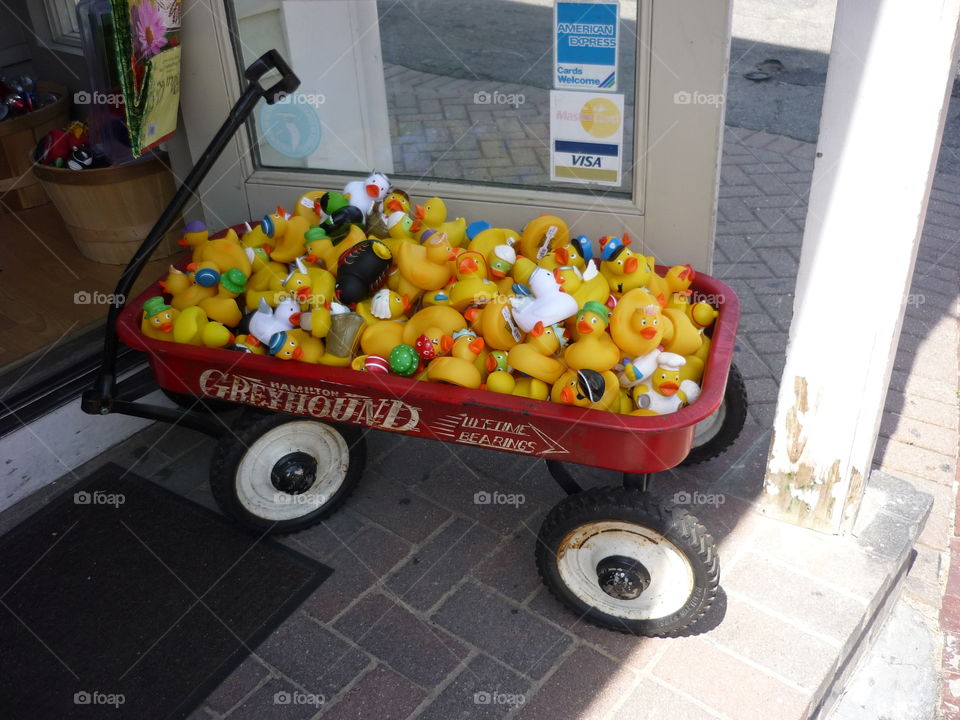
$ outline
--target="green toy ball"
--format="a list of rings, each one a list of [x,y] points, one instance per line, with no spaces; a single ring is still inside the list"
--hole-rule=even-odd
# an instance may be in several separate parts
[[[403,376],[408,376],[414,373],[419,365],[419,357],[414,348],[408,345],[402,344],[394,347],[391,351],[389,357],[390,368],[395,374]]]

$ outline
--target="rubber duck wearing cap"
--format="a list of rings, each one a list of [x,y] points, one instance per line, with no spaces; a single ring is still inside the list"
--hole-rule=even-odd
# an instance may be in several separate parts
[[[642,415],[659,415],[672,413],[695,401],[700,396],[700,389],[698,385],[689,380],[682,380],[680,371],[686,361],[683,357],[674,353],[664,352],[659,356],[657,368],[651,377],[650,382],[639,385],[633,389],[633,397],[638,409],[631,414]]]
[[[543,258],[538,264],[546,269],[553,270],[559,267],[572,266],[583,272],[592,258],[592,248],[588,236],[582,235],[563,245],[556,247]]]
[[[215,287],[219,281],[219,276],[231,269],[237,269],[249,278],[251,271],[251,264],[245,249],[240,244],[238,236],[233,229],[229,228],[224,237],[209,240],[194,251],[194,261],[187,265],[187,269],[195,272],[195,279],[198,284],[210,287]]]
[[[616,345],[629,357],[644,356],[662,344],[666,325],[662,313],[662,308],[656,298],[643,288],[636,288],[624,294],[614,308],[610,320],[610,333]]]
[[[620,359],[621,353],[606,330],[609,321],[610,311],[605,305],[591,300],[576,314],[577,328],[580,338],[568,346],[564,352],[564,361],[569,368],[575,370],[588,369],[598,372],[602,372],[613,369]]]
[[[486,260],[489,270],[489,278],[495,280],[500,280],[510,275],[517,256],[515,246],[519,238],[519,234],[509,228],[487,228],[476,235],[470,242],[467,249],[482,254]]]
[[[309,266],[321,267],[336,275],[340,256],[349,249],[366,240],[367,237],[362,228],[350,224],[349,229],[344,237],[337,239],[332,238],[324,229],[318,226],[311,227],[305,234],[304,248],[306,253],[303,261]]]
[[[622,238],[616,237],[602,237],[599,241],[601,246],[600,259],[600,271],[607,279],[611,292],[618,296],[622,295],[633,289],[647,286],[651,276],[652,270],[644,256],[633,253],[629,246],[633,240],[625,233]]]
[[[208,230],[203,222],[195,220],[188,223],[184,228],[183,235],[177,241],[178,245],[187,248],[192,248],[192,253],[191,261],[199,261],[198,252],[205,244],[209,238]]]
[[[217,295],[203,300],[197,305],[205,312],[207,317],[229,327],[236,327],[242,318],[242,313],[237,300],[238,296],[244,292],[247,278],[242,272],[234,268],[229,270],[221,275]]]
[[[314,337],[300,329],[291,329],[278,332],[271,336],[268,346],[268,351],[273,357],[283,360],[294,360],[314,364],[319,364],[325,352],[323,341]]]
[[[206,286],[198,284],[194,272],[188,272],[189,284],[186,288],[175,294],[171,298],[170,305],[177,310],[182,310],[188,307],[197,305],[203,300],[207,298],[212,297],[216,294],[217,290],[216,286]]]
[[[330,191],[320,196],[314,204],[314,213],[318,219],[316,225],[335,241],[339,240],[346,236],[353,227],[364,229],[368,215],[359,208],[351,204],[344,194],[334,191]]]
[[[141,321],[141,332],[146,336],[154,340],[173,341],[172,331],[179,312],[176,308],[166,304],[161,296],[155,296],[146,300],[143,305]]]
[[[530,332],[526,342],[515,345],[508,351],[508,364],[518,371],[549,384],[554,383],[566,369],[563,363],[553,356],[561,349],[564,340],[563,329],[558,325],[545,326],[539,322]]]
[[[620,389],[615,375],[609,371],[599,372],[590,369],[570,370],[564,372],[552,386],[550,398],[553,402],[606,411],[618,411],[620,404]]]

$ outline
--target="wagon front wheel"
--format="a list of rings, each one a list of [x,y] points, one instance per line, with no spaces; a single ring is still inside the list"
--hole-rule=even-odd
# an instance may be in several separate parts
[[[714,541],[697,519],[681,508],[664,506],[637,490],[625,488],[596,488],[569,496],[552,509],[541,526],[536,553],[539,573],[551,592],[579,616],[601,627],[638,635],[656,636],[674,633],[693,624],[703,616],[714,602],[719,584],[719,566]]]
[[[252,529],[263,532],[284,533],[305,529],[326,517],[349,496],[358,482],[365,463],[365,443],[361,432],[355,429],[279,414],[259,414],[243,413],[231,432],[221,438],[214,452],[210,472],[211,492],[222,511]]]

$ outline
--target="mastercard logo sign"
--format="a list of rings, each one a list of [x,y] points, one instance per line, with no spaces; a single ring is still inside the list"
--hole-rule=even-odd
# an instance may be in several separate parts
[[[606,98],[599,97],[588,100],[580,109],[580,123],[585,132],[596,138],[606,138],[618,132],[622,123],[622,117],[617,105]]]

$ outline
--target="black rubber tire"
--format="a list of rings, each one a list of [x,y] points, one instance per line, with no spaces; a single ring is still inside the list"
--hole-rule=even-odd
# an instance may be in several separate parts
[[[683,508],[661,503],[639,490],[613,487],[591,489],[567,497],[554,507],[541,525],[536,552],[538,572],[551,593],[578,616],[600,627],[633,635],[660,636],[676,633],[691,626],[706,614],[716,597],[719,585],[719,563],[714,540],[699,521]],[[664,536],[688,559],[694,573],[694,586],[686,602],[681,609],[664,617],[644,619],[627,619],[604,612],[589,604],[566,585],[559,571],[558,553],[565,538],[578,527],[597,521],[615,521],[628,522],[654,530]]]
[[[162,393],[180,407],[184,409],[203,410],[205,406],[210,412],[219,414],[237,408],[236,404],[207,397],[199,397],[191,394],[177,393],[160,387]]]
[[[322,423],[304,417],[279,413],[266,413],[259,411],[245,411],[234,424],[231,433],[226,433],[219,439],[212,456],[209,474],[211,492],[221,510],[227,515],[250,529],[271,534],[283,534],[299,531],[315,525],[336,510],[354,491],[363,472],[366,460],[365,433],[358,428],[331,423]],[[315,422],[330,428],[342,435],[349,449],[348,467],[341,485],[322,506],[303,516],[287,520],[278,521],[258,516],[247,509],[238,498],[237,481],[237,471],[244,456],[265,433],[287,423],[300,421]]]
[[[748,403],[746,387],[742,376],[736,365],[731,363],[724,396],[722,403],[725,407],[726,413],[722,425],[716,434],[707,441],[699,445],[695,445],[687,456],[679,465],[686,466],[698,464],[712,459],[720,455],[732,446],[743,429],[747,415]]]

